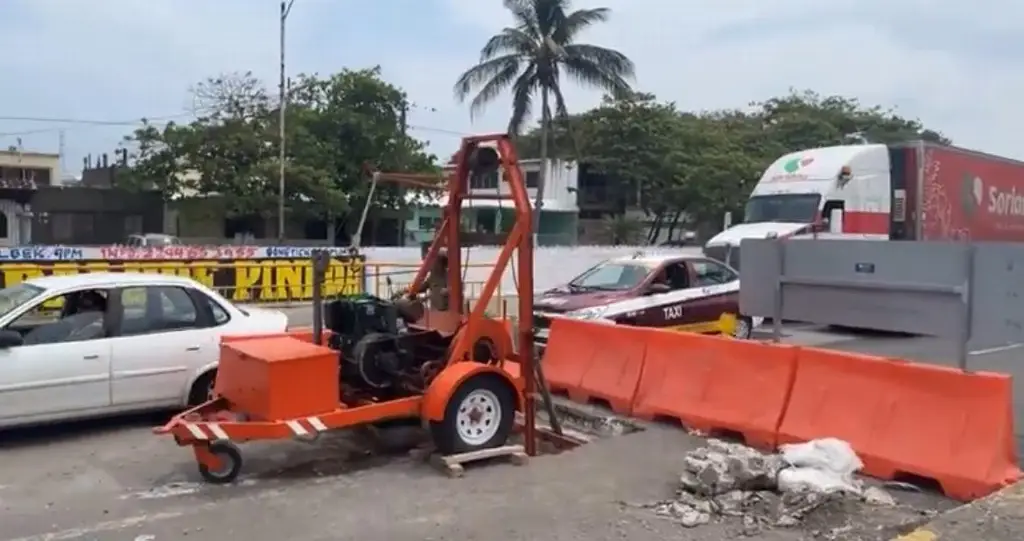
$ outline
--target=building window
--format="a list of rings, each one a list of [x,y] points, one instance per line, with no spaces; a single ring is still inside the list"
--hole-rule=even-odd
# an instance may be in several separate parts
[[[539,171],[530,171],[526,172],[525,176],[526,188],[537,188],[539,183]]]
[[[143,233],[143,215],[128,215],[124,217],[124,230],[126,235],[137,234]]]
[[[55,213],[51,215],[53,241],[58,242],[71,242],[73,239],[71,214],[62,213]]]
[[[0,238],[9,238],[9,228],[7,214],[0,211]]]
[[[54,242],[65,243],[72,243],[76,242],[87,243],[95,242],[94,235],[95,221],[96,215],[89,213],[53,213],[50,218],[52,226],[52,234]]]
[[[478,175],[471,177],[470,184],[471,189],[497,189],[498,185],[498,172],[496,171],[486,175]]]
[[[421,231],[435,231],[439,227],[440,223],[440,218],[435,217],[431,216],[420,216],[418,220],[418,229]]]

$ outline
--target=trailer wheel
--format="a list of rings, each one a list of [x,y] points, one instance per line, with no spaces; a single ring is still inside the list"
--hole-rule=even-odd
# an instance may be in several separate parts
[[[209,444],[208,451],[217,457],[221,461],[221,466],[216,469],[212,469],[200,462],[198,466],[199,471],[204,480],[213,484],[225,484],[233,482],[239,475],[242,465],[242,460],[241,453],[238,447],[232,443],[227,441],[216,441]]]
[[[515,416],[515,406],[514,391],[506,381],[499,376],[492,374],[479,374],[464,381],[450,398],[442,421],[430,423],[431,434],[436,448],[442,455],[448,455],[498,447],[506,443],[512,430]]]

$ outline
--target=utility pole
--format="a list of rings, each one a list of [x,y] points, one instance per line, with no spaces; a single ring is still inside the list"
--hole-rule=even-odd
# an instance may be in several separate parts
[[[280,4],[280,71],[279,94],[279,189],[278,216],[278,241],[283,243],[285,236],[285,186],[286,132],[285,128],[286,118],[287,91],[286,76],[286,65],[285,61],[286,55],[286,21],[295,0],[286,1],[282,0]]]

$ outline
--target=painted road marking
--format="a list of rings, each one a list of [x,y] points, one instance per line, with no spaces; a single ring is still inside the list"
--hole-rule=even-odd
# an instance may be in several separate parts
[[[95,534],[115,532],[125,529],[154,522],[182,517],[184,512],[165,512],[146,515],[142,515],[116,520],[100,522],[87,526],[16,538],[5,540],[9,541],[65,541],[77,539],[89,536],[92,540],[98,538]]]
[[[1024,343],[1016,343],[1007,345],[977,350],[973,350],[968,353],[971,355],[984,355],[1001,352],[1008,351],[1024,347]]]

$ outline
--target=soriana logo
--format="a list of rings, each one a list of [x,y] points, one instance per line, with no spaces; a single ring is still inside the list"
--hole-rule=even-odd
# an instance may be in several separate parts
[[[1024,217],[1024,193],[1018,193],[1015,187],[1007,191],[1000,190],[997,186],[987,186],[984,180],[979,177],[974,177],[971,181],[971,195],[975,205],[984,207],[988,213],[1001,216]]]
[[[805,168],[814,162],[814,158],[810,156],[793,158],[785,161],[782,165],[783,174],[776,174],[769,179],[770,182],[781,182],[806,180],[807,176],[802,172]]]

